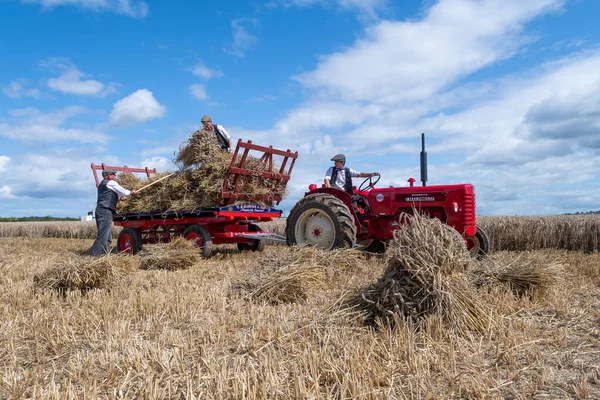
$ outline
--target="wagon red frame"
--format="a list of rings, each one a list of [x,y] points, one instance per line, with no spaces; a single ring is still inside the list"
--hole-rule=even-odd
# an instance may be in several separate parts
[[[210,256],[213,244],[237,244],[239,251],[259,251],[263,249],[265,239],[285,243],[285,237],[263,231],[256,223],[271,221],[282,216],[282,211],[271,207],[258,205],[253,202],[279,204],[291,175],[298,153],[253,144],[252,141],[244,142],[240,139],[237,143],[219,198],[219,204],[215,207],[190,210],[159,210],[114,216],[114,224],[123,228],[117,240],[117,248],[120,252],[137,253],[144,244],[166,242],[183,235],[201,249],[201,253],[206,257]],[[97,171],[110,170],[124,172],[144,173],[149,177],[157,172],[155,168],[139,168],[108,166],[103,163],[98,165],[92,163],[91,166],[97,186],[100,182]],[[271,189],[269,193],[248,195],[240,193],[253,177],[260,177]],[[252,169],[245,168],[251,151],[260,154],[258,168]],[[276,169],[277,161],[274,156],[282,157],[281,164]]]

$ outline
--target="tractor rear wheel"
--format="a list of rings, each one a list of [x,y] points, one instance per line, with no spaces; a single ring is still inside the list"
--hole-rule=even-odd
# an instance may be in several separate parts
[[[141,234],[139,230],[131,227],[128,227],[121,230],[118,236],[117,241],[117,248],[119,253],[132,254],[137,254],[142,248],[142,243],[143,243]]]
[[[238,250],[241,252],[257,252],[255,251],[262,252],[265,245],[263,240],[252,239],[250,242],[240,243],[237,244]],[[262,232],[262,230],[257,224],[251,224],[247,227],[249,232]]]
[[[479,226],[477,226],[477,231],[475,235],[466,237],[467,247],[469,251],[472,256],[477,258],[481,258],[485,256],[490,252],[491,248],[491,242],[486,232]]]
[[[203,226],[199,224],[194,224],[186,228],[183,233],[183,237],[187,240],[192,241],[194,246],[200,248],[200,253],[203,257],[207,258],[211,256],[212,252],[212,238],[208,230]]]
[[[286,226],[287,245],[312,246],[327,250],[338,248],[352,248],[356,242],[356,228],[351,211],[342,201],[333,195],[325,194],[313,194],[303,198],[293,207],[287,219]]]

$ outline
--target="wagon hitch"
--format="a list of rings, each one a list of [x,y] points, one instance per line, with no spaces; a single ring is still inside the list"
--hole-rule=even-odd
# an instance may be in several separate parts
[[[278,243],[282,243],[286,244],[287,240],[286,236],[283,236],[278,234],[267,232],[263,232],[249,233],[241,232],[236,234],[237,237],[247,238],[249,239],[269,241]]]

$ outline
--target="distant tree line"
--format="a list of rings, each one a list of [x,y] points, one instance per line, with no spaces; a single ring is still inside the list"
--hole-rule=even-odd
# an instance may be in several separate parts
[[[31,216],[27,217],[0,217],[0,222],[20,222],[43,221],[79,221],[81,218],[66,217],[62,217],[42,216],[44,217],[36,216]]]
[[[600,214],[600,210],[596,211],[588,211],[582,212],[568,213],[564,215],[583,215],[596,214]]]

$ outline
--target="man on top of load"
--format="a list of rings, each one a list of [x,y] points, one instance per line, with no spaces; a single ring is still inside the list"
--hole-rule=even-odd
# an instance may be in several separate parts
[[[232,153],[233,151],[231,139],[228,133],[222,125],[217,125],[213,124],[211,117],[208,115],[204,115],[201,120],[203,127],[202,132],[211,134],[215,135],[216,138],[223,151]]]

